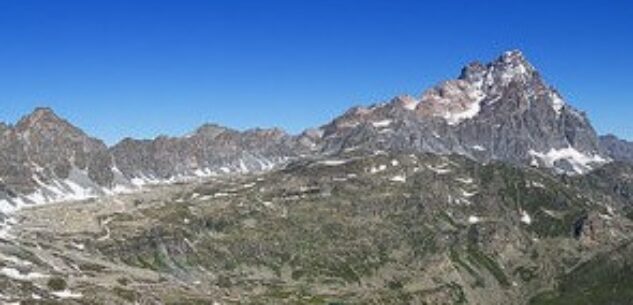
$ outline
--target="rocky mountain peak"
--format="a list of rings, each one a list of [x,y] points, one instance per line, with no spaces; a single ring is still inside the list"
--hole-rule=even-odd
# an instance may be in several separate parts
[[[373,122],[387,115],[391,120],[393,116],[402,116],[403,112],[412,111],[412,115],[424,118],[442,118],[450,125],[456,125],[479,114],[483,108],[500,100],[502,95],[506,95],[511,91],[518,91],[530,96],[547,95],[552,107],[559,113],[564,104],[562,97],[552,88],[548,87],[541,79],[538,72],[520,50],[511,50],[504,53],[489,63],[484,63],[477,61],[472,62],[463,67],[459,76],[455,79],[445,81],[423,92],[419,98],[408,95],[402,95],[395,97],[388,102],[376,104],[368,107],[360,106],[354,107],[332,122],[331,126],[326,129],[326,135],[331,133],[340,128],[348,128],[356,126],[366,121]]]
[[[229,129],[225,127],[215,124],[210,123],[206,123],[198,128],[193,134],[210,137],[214,137],[222,133],[229,131]]]
[[[501,61],[507,63],[520,63],[526,65],[530,65],[526,58],[521,50],[517,49],[513,49],[515,50],[510,50],[505,52],[499,57],[498,61]]]
[[[534,66],[530,63],[522,52],[518,50],[513,50],[505,52],[495,60],[487,64],[476,61],[465,66],[462,70],[458,79],[475,85],[482,88],[508,85],[511,81],[527,82],[533,78],[538,78],[538,73]]]
[[[472,62],[463,67],[457,79],[446,81],[424,92],[421,98],[422,103],[417,106],[418,111],[422,116],[443,117],[449,125],[456,125],[478,114],[487,106],[494,104],[500,100],[509,100],[501,97],[516,94],[520,94],[526,97],[521,100],[528,102],[522,106],[530,105],[530,100],[535,100],[542,96],[550,102],[551,106],[556,112],[560,112],[564,104],[563,100],[556,90],[546,85],[533,65],[529,62],[521,51],[517,50],[505,52],[494,60],[485,64],[478,61]]]
[[[29,114],[25,116],[19,121],[17,125],[31,125],[36,123],[40,121],[62,120],[51,108],[47,107],[37,107]]]
[[[57,115],[51,108],[45,107],[38,107],[31,113],[20,119],[16,125],[16,130],[21,133],[29,132],[66,132],[70,134],[83,134],[82,131]]]
[[[416,109],[418,104],[419,104],[419,100],[412,96],[408,95],[401,95],[392,99],[390,103],[399,107],[411,110],[415,110]]]
[[[499,77],[502,81],[507,82],[515,80],[526,80],[536,76],[536,70],[532,64],[528,61],[521,51],[514,50],[512,51],[508,51],[504,53],[496,60],[489,65],[489,73],[494,74]]]
[[[458,79],[464,80],[470,82],[476,82],[483,78],[486,73],[488,69],[486,65],[478,61],[470,63],[463,67],[459,76]]]
[[[546,84],[538,72],[519,50],[507,51],[489,63],[473,62],[465,66],[457,78],[445,81],[425,91],[419,99],[406,96],[396,97],[389,102],[368,107],[356,107],[337,118],[323,128],[326,141],[326,149],[330,151],[343,151],[363,147],[369,150],[405,150],[463,154],[482,161],[499,160],[559,169],[564,172],[583,173],[608,160],[601,153],[596,133],[586,117],[565,102],[562,96],[552,87]]]
[[[279,138],[287,136],[287,133],[283,130],[279,128],[253,128],[255,129],[250,129],[244,132],[247,134],[252,135],[256,137],[260,137],[264,139],[279,139]]]

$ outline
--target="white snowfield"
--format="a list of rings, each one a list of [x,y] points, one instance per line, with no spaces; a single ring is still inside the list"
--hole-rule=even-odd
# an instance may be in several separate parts
[[[530,216],[527,212],[522,210],[521,213],[521,222],[522,222],[528,225],[532,223],[532,220]]]
[[[472,224],[476,224],[480,222],[481,221],[480,217],[472,215],[468,217],[468,223]]]
[[[345,164],[350,161],[348,160],[322,160],[324,161],[319,161],[318,164],[320,164],[328,166],[337,166]]]
[[[375,122],[372,122],[372,125],[377,128],[382,128],[387,127],[392,124],[392,120],[388,119],[384,120],[378,121]]]
[[[52,292],[52,294],[62,299],[68,299],[81,298],[83,295],[80,293],[76,293],[66,289],[67,290]]]
[[[550,96],[550,97],[552,101],[552,106],[553,110],[558,114],[556,115],[560,115],[563,108],[564,108],[565,104],[564,100],[559,95],[555,93],[551,93]]]
[[[377,167],[373,166],[369,169],[369,172],[372,174],[381,172],[386,170],[387,168],[388,167],[384,164],[382,164]]]
[[[14,268],[8,267],[4,267],[0,269],[0,274],[1,274],[9,278],[20,281],[31,281],[35,279],[45,278],[49,276],[47,275],[35,272],[23,273],[18,270]]]
[[[396,176],[395,176],[391,178],[390,177],[390,181],[395,182],[404,182],[402,183],[406,182],[406,177],[403,175],[398,175]]]
[[[420,102],[419,100],[408,96],[404,98],[403,108],[404,106],[404,108],[412,111],[415,110]]]
[[[426,167],[437,174],[446,174],[451,172],[451,169],[446,167],[448,167],[448,164],[442,164],[437,166],[427,165]]]
[[[449,125],[456,125],[460,123],[465,120],[473,118],[480,112],[481,108],[480,101],[476,100],[469,105],[464,111],[458,112],[446,112],[443,117]]]
[[[609,162],[609,160],[597,154],[593,155],[580,152],[572,147],[566,147],[568,148],[556,149],[552,148],[546,153],[530,150],[528,153],[532,156],[540,160],[548,167],[553,167],[556,162],[561,160],[565,160],[569,162],[577,174],[582,174],[592,169],[591,164],[601,164]]]
[[[461,183],[466,184],[472,184],[474,180],[470,177],[462,178],[463,177],[459,177],[455,178],[455,180]]]

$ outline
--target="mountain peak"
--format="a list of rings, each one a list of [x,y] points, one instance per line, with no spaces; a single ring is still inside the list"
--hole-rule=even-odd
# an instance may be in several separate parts
[[[529,62],[523,53],[519,50],[511,50],[503,53],[498,59],[491,63],[491,68],[499,70],[506,75],[506,78],[519,76],[524,77],[533,75],[536,70],[533,65]]]
[[[501,55],[501,59],[505,60],[506,61],[518,60],[523,61],[527,61],[522,51],[518,49],[513,49],[515,50],[510,50],[506,51]]]
[[[517,49],[513,50],[510,50],[503,53],[494,61],[490,64],[497,67],[520,67],[526,71],[524,72],[532,71],[536,70],[532,64],[531,64],[522,51]]]
[[[29,114],[20,119],[16,126],[20,129],[24,129],[32,127],[37,125],[43,122],[67,123],[55,113],[52,108],[46,107],[37,107]]]
[[[234,131],[226,127],[213,123],[206,123],[196,129],[191,135],[195,134],[198,135],[202,135],[206,136],[213,137],[217,136],[219,134],[231,131]]]
[[[536,70],[520,50],[511,50],[505,52],[491,62],[484,64],[478,61],[470,63],[462,69],[458,79],[473,83],[484,83],[489,86],[496,84],[505,85],[513,81],[526,81],[532,79],[536,74]]]
[[[21,118],[14,127],[16,131],[23,136],[29,138],[37,135],[44,138],[56,137],[80,139],[86,139],[90,137],[83,132],[83,131],[66,120],[57,115],[50,107],[38,107],[33,110],[33,112]]]
[[[31,116],[53,116],[58,117],[52,108],[48,107],[36,107],[30,115]]]

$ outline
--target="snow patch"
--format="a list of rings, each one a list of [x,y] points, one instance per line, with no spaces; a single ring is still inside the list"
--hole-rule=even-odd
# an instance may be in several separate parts
[[[463,177],[458,177],[456,178],[455,179],[455,180],[461,183],[466,184],[471,184],[473,183],[473,179],[471,177],[461,178]]]
[[[215,174],[209,168],[205,168],[203,169],[196,169],[193,173],[195,176],[200,177],[207,177],[212,176]]]
[[[72,299],[81,298],[84,296],[80,293],[76,293],[66,289],[67,290],[53,292],[51,293],[59,298],[64,299]]]
[[[592,163],[606,163],[608,160],[599,155],[591,155],[580,152],[572,147],[566,147],[568,148],[556,149],[552,148],[548,153],[537,152],[531,149],[528,153],[532,156],[541,160],[549,167],[554,167],[555,162],[562,160],[567,160],[572,166],[576,173],[581,174],[593,169],[590,165]]]
[[[392,120],[388,119],[384,120],[378,121],[375,122],[372,122],[372,125],[377,128],[382,128],[387,127],[392,124]]]
[[[241,160],[240,158],[239,163],[240,171],[243,173],[247,173],[249,171],[248,168],[242,158]]]
[[[318,164],[320,164],[328,166],[337,166],[342,165],[348,162],[350,160],[322,160],[324,161],[319,161]]]
[[[83,251],[85,249],[85,245],[82,243],[77,243],[73,242],[72,244],[71,242],[71,246],[78,250]]]
[[[476,224],[480,222],[482,220],[477,216],[472,215],[468,217],[468,223],[472,224]]]
[[[560,95],[554,92],[552,92],[548,95],[550,95],[552,109],[556,112],[556,113],[558,117],[561,113],[562,109],[564,108],[565,104],[564,100],[562,99]]]
[[[477,192],[469,192],[462,189],[461,190],[462,196],[466,198],[469,198],[477,194]]]
[[[446,169],[447,164],[444,164],[436,167],[429,165],[425,166],[429,169],[437,174],[446,174],[451,172],[451,170],[447,168]]]
[[[390,177],[390,181],[395,182],[402,182],[402,183],[406,182],[406,177],[403,175],[398,175],[396,176],[395,176],[391,178]]]
[[[447,121],[448,125],[457,125],[463,121],[474,117],[480,112],[481,108],[479,101],[475,101],[469,105],[466,109],[460,112],[446,112],[444,115],[444,119]]]
[[[141,173],[141,174],[137,176],[130,179],[130,181],[134,186],[141,187],[147,185],[157,184],[161,183],[161,181],[155,178],[147,176]]]
[[[387,166],[383,164],[382,164],[377,167],[372,166],[370,169],[370,173],[374,174],[375,173],[381,172],[387,169]]]
[[[416,109],[418,104],[419,104],[419,101],[414,99],[408,99],[403,103],[403,107],[408,110],[410,110],[412,111]]]
[[[9,262],[15,265],[22,266],[31,266],[32,264],[31,262],[23,260],[17,257],[13,256],[7,256],[1,253],[0,254],[0,261]]]
[[[527,183],[527,187],[534,188],[539,188],[544,189],[546,188],[545,185],[540,182],[534,181],[528,181]]]
[[[12,212],[16,209],[16,206],[7,200],[6,199],[2,199],[1,201],[0,199],[0,213],[6,214]]]
[[[242,188],[245,189],[251,188],[255,186],[257,184],[253,182],[249,183],[247,183],[242,185]]]
[[[521,216],[520,221],[528,225],[532,223],[532,220],[530,216],[526,211],[522,210],[521,212]]]
[[[35,279],[39,279],[48,277],[47,275],[35,272],[23,273],[22,273],[18,270],[14,268],[8,267],[4,267],[0,269],[0,274],[2,274],[9,278],[16,280],[23,281],[31,281]]]
[[[615,211],[614,210],[611,206],[607,205],[606,208],[609,215],[615,215]]]

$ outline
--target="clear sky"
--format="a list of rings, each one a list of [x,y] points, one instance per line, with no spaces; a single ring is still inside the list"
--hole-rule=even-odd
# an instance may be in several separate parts
[[[126,136],[149,138],[160,134],[181,135],[206,122],[215,122],[239,129],[278,126],[295,133],[307,127],[323,124],[353,105],[375,103],[403,93],[418,94],[439,81],[455,77],[463,65],[475,59],[491,60],[507,49],[520,48],[551,84],[555,85],[572,105],[586,111],[600,133],[612,133],[633,140],[633,5],[628,1],[463,1],[329,0],[307,1],[160,1],[0,0],[0,121],[12,123],[37,106],[48,106],[89,133],[111,144]]]

